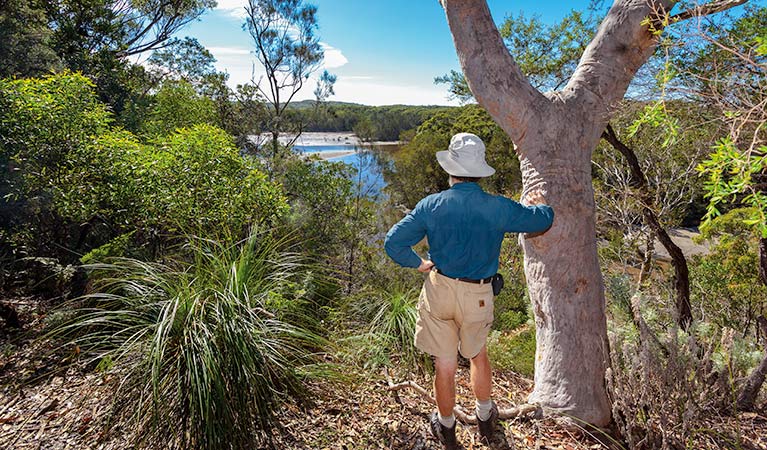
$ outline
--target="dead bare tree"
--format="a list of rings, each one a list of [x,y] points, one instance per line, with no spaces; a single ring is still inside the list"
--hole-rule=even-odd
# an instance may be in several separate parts
[[[654,234],[669,253],[675,271],[676,313],[676,319],[679,326],[686,331],[693,321],[690,299],[689,271],[686,259],[681,249],[673,241],[658,219],[654,211],[654,206],[651,193],[648,189],[647,180],[634,151],[620,140],[612,126],[608,124],[602,136],[607,141],[619,152],[624,156],[631,173],[633,186],[639,194],[639,201],[642,207],[642,213],[645,222],[652,230]]]

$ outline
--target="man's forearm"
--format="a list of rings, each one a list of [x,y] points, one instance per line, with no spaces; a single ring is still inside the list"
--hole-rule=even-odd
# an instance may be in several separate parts
[[[393,261],[401,266],[411,268],[417,268],[421,265],[422,261],[421,257],[410,247],[397,245],[389,240],[387,240],[385,244],[385,250],[387,254]]]

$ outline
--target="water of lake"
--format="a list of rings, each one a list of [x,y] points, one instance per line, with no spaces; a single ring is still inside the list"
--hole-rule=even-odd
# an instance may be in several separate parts
[[[379,162],[369,150],[359,146],[343,145],[296,145],[292,148],[299,152],[308,154],[317,153],[324,159],[333,162],[340,162],[351,165],[357,172],[354,181],[360,191],[365,195],[371,197],[380,197],[385,183]],[[382,145],[375,148],[384,154],[397,149],[397,145]]]

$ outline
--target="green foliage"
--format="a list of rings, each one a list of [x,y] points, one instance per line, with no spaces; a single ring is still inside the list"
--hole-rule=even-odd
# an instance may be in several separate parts
[[[324,103],[322,108],[316,110],[314,101],[302,101],[291,105],[286,113],[291,120],[303,123],[305,131],[353,131],[364,140],[375,141],[394,141],[400,139],[402,134],[420,125],[426,120],[438,113],[450,111],[454,107],[401,105],[375,106],[369,106],[331,101]]]
[[[230,137],[223,130],[207,125],[198,125],[189,129],[181,129],[150,146],[142,145],[126,132],[107,133],[95,139],[86,149],[86,157],[67,177],[68,182],[60,186],[61,200],[55,205],[63,216],[79,220],[89,220],[93,217],[99,217],[127,230],[141,230],[144,235],[157,235],[191,233],[213,236],[223,233],[241,234],[250,226],[266,221],[273,221],[285,214],[288,209],[280,187],[268,181],[265,175],[240,156]]]
[[[504,287],[500,294],[494,298],[495,312],[495,318],[492,329],[504,331],[515,330],[527,323],[530,317],[528,312],[530,303],[527,292],[526,279],[524,274],[522,249],[516,242],[516,236],[504,239],[501,251],[499,271],[504,277]]]
[[[270,159],[279,160],[286,157],[285,148],[279,145],[278,134],[288,131],[302,132],[301,122],[286,120],[285,112],[287,107],[312,73],[318,69],[324,57],[324,51],[318,37],[317,7],[302,0],[249,0],[246,7],[247,15],[244,27],[250,34],[253,40],[256,58],[264,70],[265,83],[259,82],[256,87],[268,102],[267,112],[268,116],[265,129],[271,133]]]
[[[534,87],[543,90],[556,90],[561,88],[570,77],[586,47],[592,39],[603,14],[603,1],[595,0],[590,2],[585,12],[573,10],[558,23],[548,24],[537,17],[528,18],[521,12],[517,15],[509,14],[499,27],[499,31],[506,45],[518,66]],[[436,84],[448,84],[449,94],[463,103],[471,101],[473,96],[462,73],[452,70],[449,74],[434,79]]]
[[[146,225],[153,225],[172,233],[182,231],[208,234],[217,230],[245,230],[249,226],[280,217],[288,211],[280,186],[268,181],[265,175],[241,157],[230,136],[222,130],[206,125],[198,125],[189,129],[181,129],[158,143],[158,147],[145,161],[138,174],[146,204],[142,219]]]
[[[161,47],[178,31],[216,3],[212,0],[186,0],[169,2],[162,0],[72,0],[63,2],[44,2],[48,29],[52,30],[51,47],[67,69],[82,72],[94,81],[99,98],[110,106],[118,122],[134,132],[140,124],[147,92],[152,86],[152,81],[143,66],[130,62],[129,57]]]
[[[756,318],[767,313],[767,288],[759,279],[758,238],[753,227],[744,223],[755,212],[751,209],[736,209],[711,220],[701,227],[702,238],[707,239],[711,247],[708,254],[693,258],[690,265],[691,277],[691,297],[694,307],[700,308],[702,316],[720,328],[728,327],[740,331],[744,336],[757,331]]]
[[[434,77],[434,84],[448,84],[448,98],[451,100],[457,100],[462,104],[470,102],[474,98],[467,81],[463,73],[452,69],[449,73],[442,76]]]
[[[113,118],[97,99],[91,81],[79,74],[63,73],[38,79],[0,80],[0,221],[5,239],[17,240],[36,249],[51,249],[56,243],[71,246],[62,235],[67,235],[67,226],[55,212],[57,189],[68,172],[77,168],[80,153],[94,135],[99,135],[107,130]]]
[[[497,331],[492,331],[489,337],[487,345],[489,357],[493,367],[497,370],[511,370],[528,377],[532,377],[534,373],[536,345],[535,330],[531,328],[527,328],[513,333],[505,333]]]
[[[187,232],[207,235],[221,233],[240,235],[250,226],[282,217],[288,209],[280,186],[269,181],[253,162],[241,157],[231,137],[224,131],[209,125],[197,125],[158,137],[150,144],[142,143],[128,131],[110,129],[111,116],[96,98],[93,85],[81,75],[65,73],[40,79],[2,81],[0,121],[3,169],[3,228],[16,234],[16,244],[34,251],[72,257],[67,249],[88,251],[123,233],[135,231],[138,243],[155,245],[167,234]],[[158,118],[158,127],[171,128]]]
[[[730,138],[723,138],[714,148],[708,159],[698,166],[698,171],[703,175],[707,176],[704,186],[709,202],[704,220],[709,221],[721,214],[720,209],[722,205],[729,204],[743,205],[749,207],[750,215],[743,218],[743,223],[756,228],[763,238],[767,238],[767,190],[764,185],[767,180],[767,146],[763,146],[755,151],[741,151]]]
[[[221,77],[225,80],[228,75],[217,72],[214,65],[216,60],[210,51],[200,44],[198,40],[190,37],[182,39],[174,39],[164,47],[153,52],[148,62],[156,76],[166,80],[179,81],[184,81],[192,85],[200,92],[208,91],[210,83],[216,83]]]
[[[338,247],[350,237],[351,227],[358,226],[349,222],[353,197],[352,169],[347,164],[316,160],[307,161],[296,158],[288,163],[284,177],[283,183],[291,208],[290,222],[294,224],[303,237],[305,248],[311,248],[319,255],[336,254]]]
[[[605,275],[605,290],[608,307],[613,316],[616,320],[613,322],[619,322],[630,323],[633,314],[631,300],[634,294],[634,290],[631,285],[631,278],[624,274],[618,274],[610,273]]]
[[[175,130],[200,124],[214,125],[217,121],[216,105],[211,98],[198,94],[190,82],[184,81],[170,81],[165,83],[153,98],[153,105],[149,111],[147,119],[143,126],[143,132],[151,136],[163,136],[169,134]]]
[[[67,338],[105,371],[111,364],[122,378],[114,413],[136,426],[135,444],[140,447],[231,449],[249,449],[269,441],[269,431],[277,425],[274,412],[285,401],[304,398],[305,390],[304,380],[318,362],[317,351],[326,343],[311,330],[317,329],[313,292],[304,287],[312,285],[311,274],[299,256],[285,252],[284,244],[265,233],[253,233],[248,239],[235,245],[193,238],[186,248],[189,257],[163,265],[122,258],[92,266],[94,292],[83,299],[84,307],[68,322],[53,332]]]
[[[522,71],[535,87],[546,90],[557,90],[564,84],[572,73],[586,47],[593,37],[601,18],[602,1],[592,1],[585,12],[573,10],[558,23],[547,25],[537,17],[527,18],[520,12],[518,16],[508,15],[499,30],[507,46]]]
[[[100,134],[106,130],[112,119],[106,108],[98,100],[93,90],[93,84],[81,74],[64,73],[37,79],[0,80],[0,156],[9,185],[9,194],[12,199],[40,195],[60,173],[72,167],[72,155],[85,145],[92,136]]]
[[[80,258],[80,263],[84,265],[93,264],[105,261],[111,258],[128,256],[127,255],[134,232],[130,232],[118,236],[101,246],[92,250]]]
[[[463,107],[451,109],[434,115],[419,127],[413,140],[403,146],[399,152],[394,155],[394,168],[383,172],[388,184],[386,189],[395,204],[401,203],[411,208],[424,196],[449,188],[448,176],[437,162],[435,152],[447,149],[451,136],[460,132],[470,132],[479,136],[486,144],[486,159],[497,171],[495,175],[483,181],[483,187],[494,193],[511,193],[521,188],[521,176],[517,158],[510,140],[483,109],[477,105],[468,105]]]
[[[0,78],[38,76],[59,67],[60,61],[51,46],[53,31],[48,27],[42,2],[26,0],[5,0],[0,7]]]
[[[358,293],[351,297],[343,308],[339,319],[352,330],[345,330],[346,336],[342,338],[341,352],[366,369],[394,365],[405,370],[423,370],[428,357],[417,349],[413,343],[416,322],[418,314],[416,307],[419,297],[418,291],[394,286],[386,289],[366,290]]]

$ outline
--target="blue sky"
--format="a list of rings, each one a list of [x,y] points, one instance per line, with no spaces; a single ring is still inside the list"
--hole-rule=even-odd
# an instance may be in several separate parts
[[[392,104],[448,104],[445,85],[434,85],[433,78],[458,68],[458,61],[444,14],[437,0],[316,0],[311,2],[318,7],[319,34],[325,49],[325,67],[338,76],[333,100],[375,105]],[[258,79],[259,68],[252,53],[253,45],[249,34],[242,30],[245,0],[218,0],[218,6],[181,31],[180,35],[195,37],[215,55],[217,68],[230,73],[230,84],[234,85],[250,80],[253,74]],[[547,22],[558,21],[572,9],[585,9],[589,0],[518,2],[490,0],[489,4],[496,23],[501,22],[508,13],[522,11],[527,15],[537,15]],[[312,98],[313,81],[297,95],[297,99]]]

